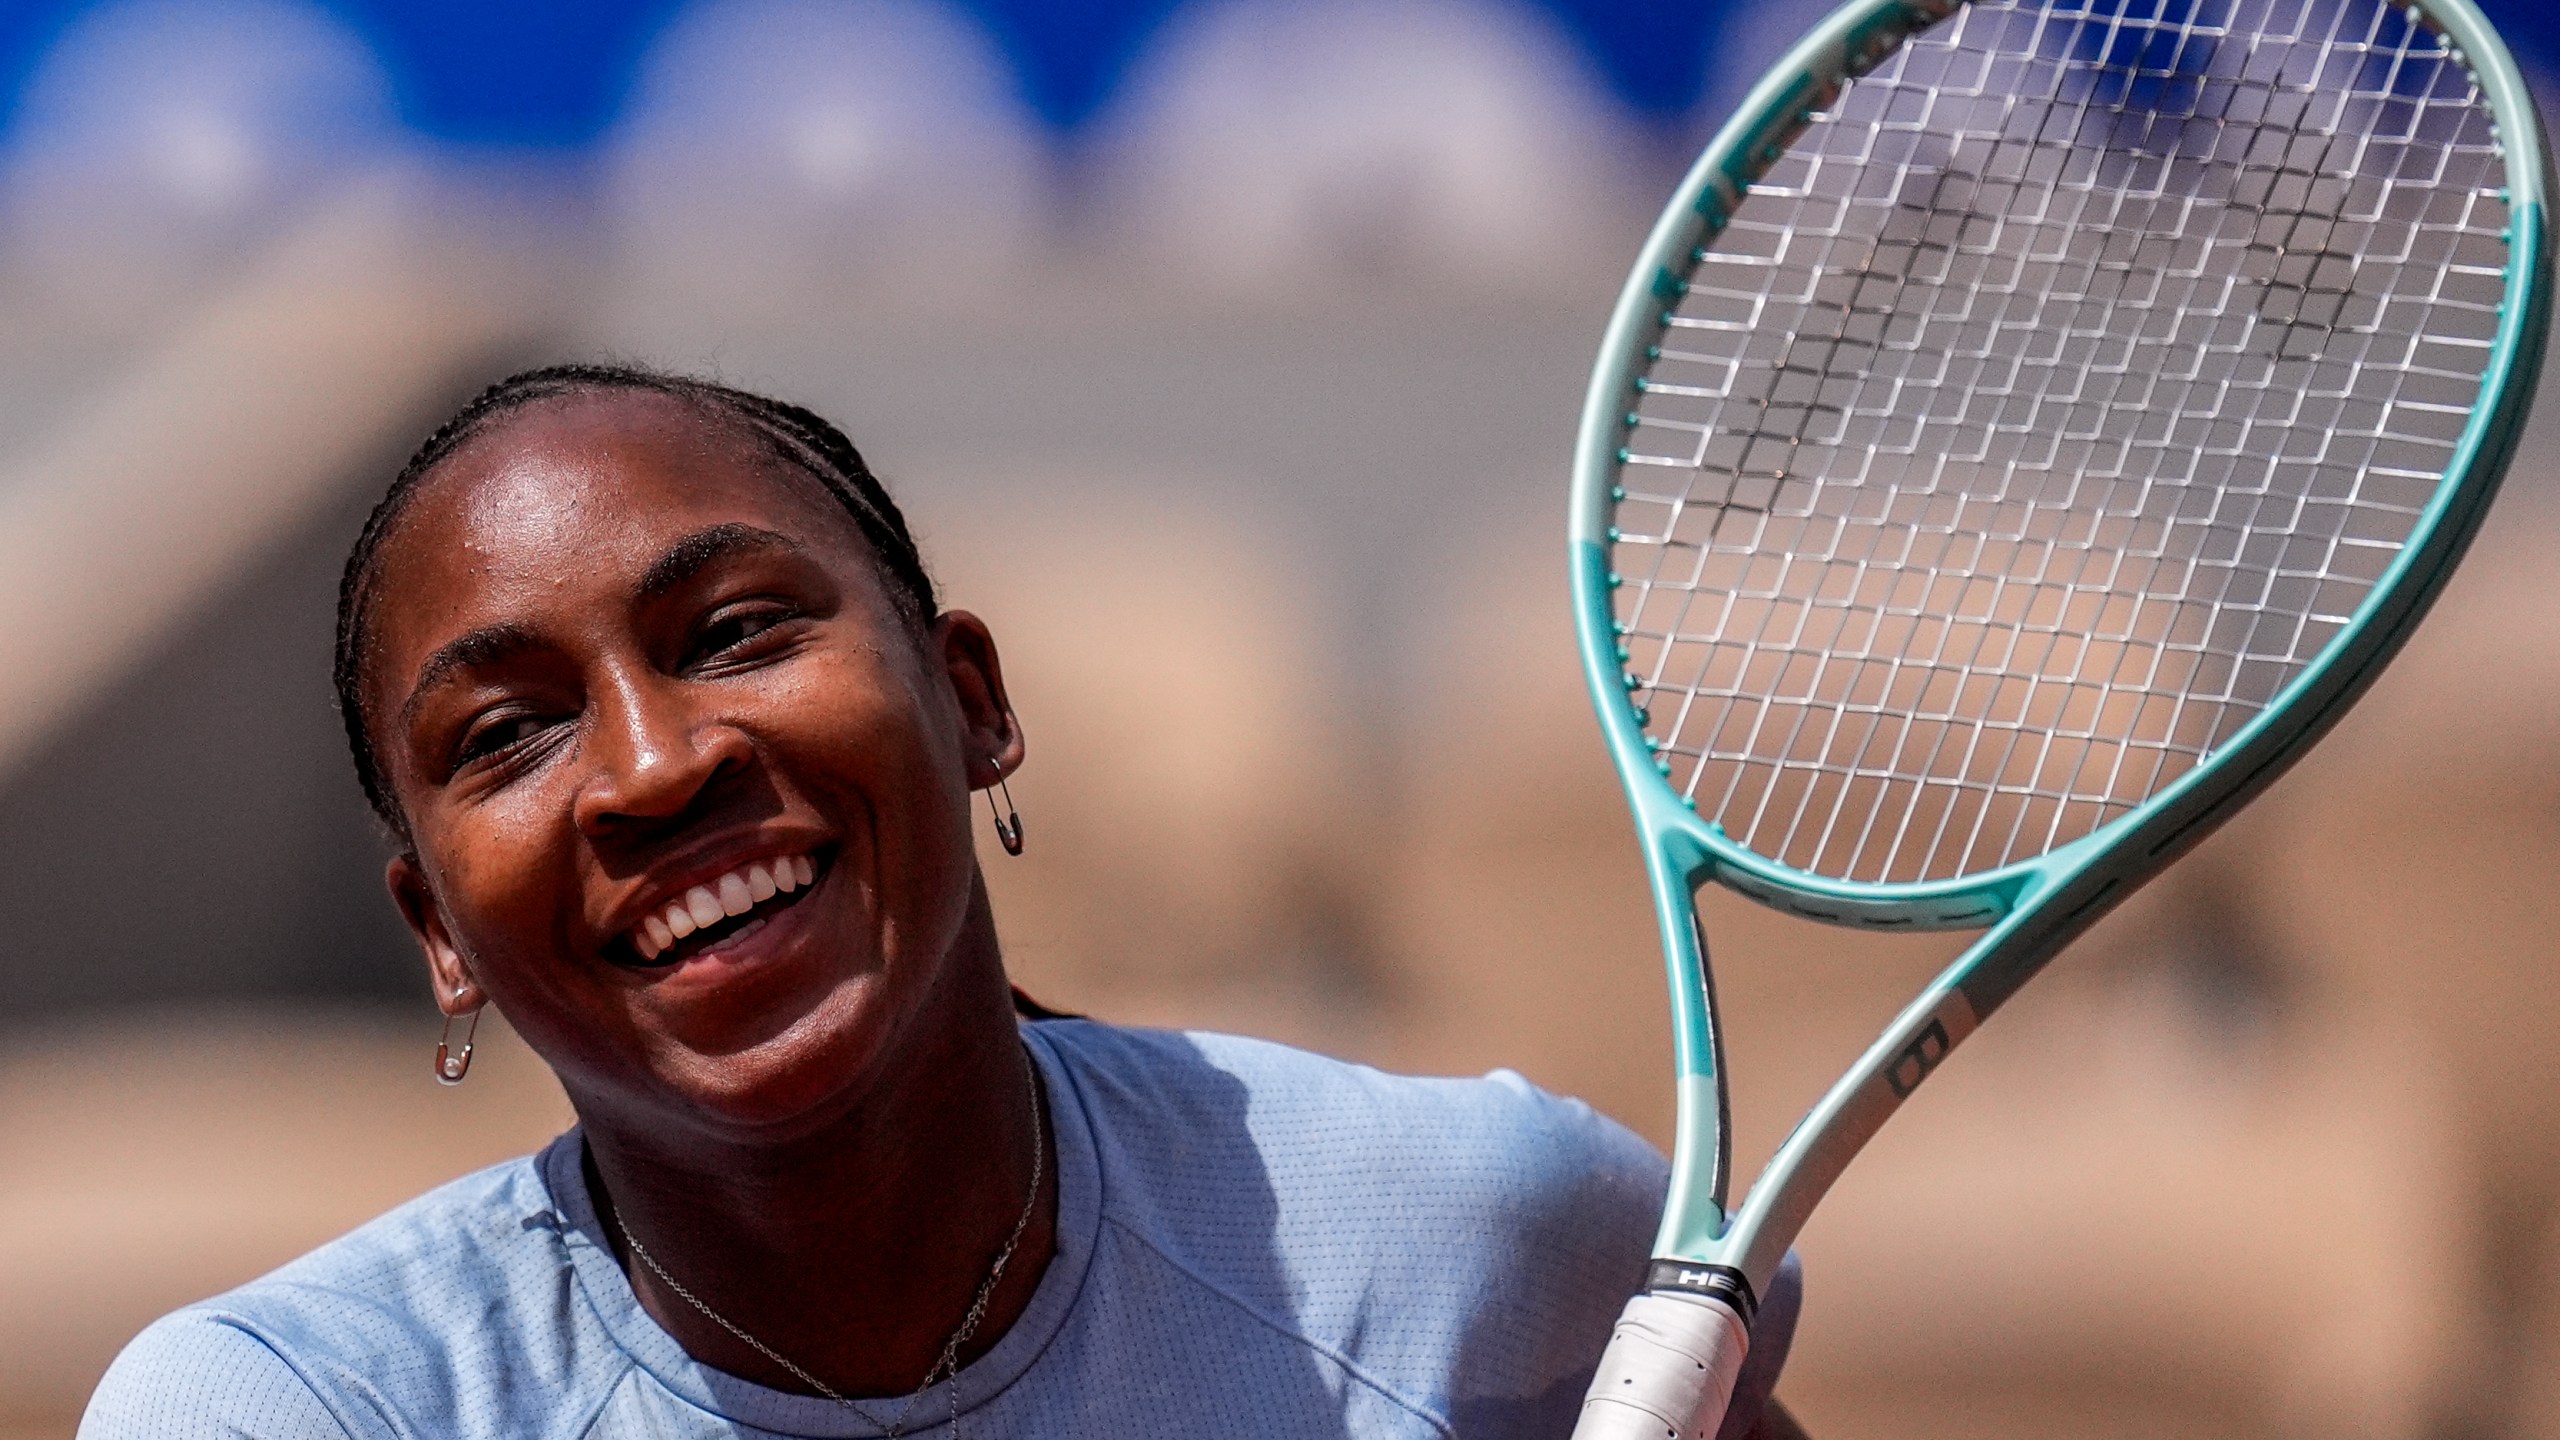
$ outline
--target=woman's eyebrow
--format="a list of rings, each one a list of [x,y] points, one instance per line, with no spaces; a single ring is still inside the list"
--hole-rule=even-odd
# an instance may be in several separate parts
[[[649,567],[637,586],[637,597],[651,600],[674,590],[717,561],[748,552],[778,550],[796,554],[803,550],[799,543],[786,535],[738,522],[728,522],[708,527],[679,539]]]
[[[436,649],[422,665],[417,679],[400,710],[403,727],[410,723],[430,692],[460,670],[488,666],[541,645],[537,636],[529,629],[515,624],[500,624],[473,630]]]
[[[675,589],[717,561],[735,555],[760,551],[803,552],[803,547],[789,536],[742,523],[728,522],[708,527],[679,539],[649,567],[636,587],[640,599],[652,599]],[[499,624],[474,630],[442,645],[424,663],[400,712],[403,725],[409,723],[430,692],[461,670],[484,667],[537,647],[542,643],[531,630],[515,624]]]

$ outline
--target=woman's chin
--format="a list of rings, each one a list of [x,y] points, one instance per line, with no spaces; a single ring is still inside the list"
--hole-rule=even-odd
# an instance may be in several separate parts
[[[859,1098],[890,1023],[878,971],[838,979],[802,1004],[757,1007],[691,1006],[665,1037],[671,1052],[661,1072],[714,1124],[767,1133],[824,1124]]]

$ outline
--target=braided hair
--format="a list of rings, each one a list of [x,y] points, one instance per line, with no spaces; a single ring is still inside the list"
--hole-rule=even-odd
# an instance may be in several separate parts
[[[379,549],[426,478],[498,419],[539,403],[598,392],[633,391],[675,398],[741,426],[783,462],[816,479],[855,521],[883,574],[895,609],[920,634],[938,613],[935,589],[901,511],[846,436],[833,424],[804,407],[698,378],[620,364],[565,364],[526,370],[492,384],[431,434],[401,469],[367,519],[349,555],[339,587],[333,671],[338,706],[361,788],[377,817],[405,842],[408,828],[384,781],[370,738],[362,688],[371,649],[369,623]]]

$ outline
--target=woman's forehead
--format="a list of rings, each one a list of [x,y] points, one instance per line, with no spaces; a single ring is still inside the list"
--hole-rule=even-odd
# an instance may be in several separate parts
[[[384,547],[384,579],[399,560],[466,547],[493,562],[514,559],[539,564],[561,550],[686,532],[708,515],[748,512],[826,543],[841,537],[862,545],[859,529],[816,481],[745,421],[682,398],[643,391],[608,391],[549,398],[496,419],[425,477]]]
[[[425,476],[381,547],[371,606],[385,659],[435,640],[420,632],[468,628],[541,595],[627,583],[688,536],[721,524],[743,524],[793,537],[817,552],[841,546],[868,570],[868,547],[856,524],[813,478],[783,458],[754,431],[681,399],[642,392],[617,392],[549,400],[501,418]]]

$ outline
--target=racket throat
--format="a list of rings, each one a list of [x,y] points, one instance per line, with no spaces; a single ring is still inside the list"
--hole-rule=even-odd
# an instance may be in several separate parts
[[[1731,1156],[1730,1096],[1724,1076],[1725,1054],[1707,943],[1696,909],[1695,887],[1708,878],[1705,857],[1664,853],[1672,847],[1658,845],[1652,858],[1659,917],[1670,976],[1678,1080],[1671,1191],[1653,1253],[1659,1256],[1701,1258],[1711,1255],[1727,1230]]]
[[[1726,1079],[1726,1056],[1714,976],[1703,926],[1696,913],[1693,894],[1689,922],[1704,1001],[1714,1120],[1713,1155],[1709,1198],[1718,1214],[1718,1230],[1723,1229],[1721,1219],[1728,1205],[1732,1160],[1732,1125],[1730,1087]]]

